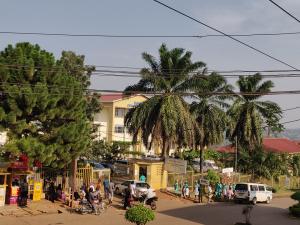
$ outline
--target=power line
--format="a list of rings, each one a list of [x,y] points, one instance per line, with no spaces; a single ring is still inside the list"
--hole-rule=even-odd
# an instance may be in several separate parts
[[[52,36],[73,37],[89,37],[110,38],[195,38],[199,39],[199,38],[220,37],[226,37],[225,35],[215,34],[193,35],[125,35],[103,34],[78,34],[64,33],[32,32],[28,32],[6,31],[0,31],[0,34],[19,35],[24,35],[45,36]],[[235,37],[243,37],[264,36],[278,36],[295,35],[299,35],[300,31],[295,31],[297,32],[288,32],[266,33],[260,33],[238,34],[229,34],[230,36]]]
[[[253,50],[274,60],[291,68],[297,70],[297,68],[279,59],[274,57],[269,54],[262,51],[244,42],[223,32],[193,17],[188,15],[187,14],[176,9],[162,2],[157,0],[152,0],[155,2],[177,13],[198,23],[215,31],[237,42]]]
[[[286,124],[300,121],[300,119],[297,119],[293,120],[280,123],[282,124]]]
[[[300,109],[300,106],[295,107],[282,110],[282,112],[289,111],[291,110]]]
[[[300,20],[295,16],[289,12],[277,3],[272,0],[267,0],[270,2],[280,9],[288,15],[295,20],[300,23]]]

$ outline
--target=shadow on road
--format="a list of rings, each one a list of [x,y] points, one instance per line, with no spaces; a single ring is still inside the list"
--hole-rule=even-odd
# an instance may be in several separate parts
[[[193,206],[162,211],[159,213],[166,215],[178,218],[197,223],[205,225],[233,225],[237,222],[245,222],[244,216],[242,214],[242,210],[245,205],[241,205],[228,203],[215,203],[208,205],[197,205]],[[253,225],[299,225],[300,221],[296,219],[289,217],[287,209],[278,208],[261,204],[254,206],[251,216],[251,221]]]

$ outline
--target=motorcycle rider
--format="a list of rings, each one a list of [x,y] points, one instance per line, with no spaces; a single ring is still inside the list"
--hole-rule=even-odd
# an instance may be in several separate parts
[[[123,191],[125,192],[124,195],[124,209],[126,210],[127,207],[130,207],[130,202],[132,198],[132,192],[130,186],[130,185]]]

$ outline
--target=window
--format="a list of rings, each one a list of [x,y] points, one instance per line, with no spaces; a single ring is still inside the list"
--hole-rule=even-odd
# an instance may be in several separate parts
[[[136,187],[143,188],[150,188],[150,186],[146,183],[136,183]]]
[[[272,187],[268,186],[267,185],[266,190],[272,192]]]
[[[116,108],[115,111],[115,117],[124,117],[127,112],[127,109],[125,108]]]
[[[258,191],[258,187],[255,185],[250,185],[250,190],[253,191]]]
[[[258,189],[259,187],[259,191],[265,191],[265,190],[264,186],[259,186]]]
[[[124,133],[124,126],[122,125],[115,125],[115,130],[114,128],[115,132],[116,133]]]
[[[248,187],[247,184],[237,184],[235,188],[235,190],[242,191],[248,191]]]

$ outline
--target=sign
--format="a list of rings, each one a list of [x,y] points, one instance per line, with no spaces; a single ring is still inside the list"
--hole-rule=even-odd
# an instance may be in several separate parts
[[[233,167],[228,167],[230,168],[224,168],[222,169],[222,173],[233,173]]]
[[[41,200],[42,190],[42,183],[40,182],[35,182],[34,185],[33,197],[33,201],[37,201]]]
[[[168,172],[172,173],[185,174],[186,172],[187,165],[187,161],[179,159],[167,158],[165,161],[165,167]]]
[[[5,205],[5,201],[6,191],[6,187],[4,186],[0,186],[0,207]]]
[[[199,181],[201,185],[205,185],[208,186],[209,185],[209,181],[205,179],[202,179],[202,177]]]

